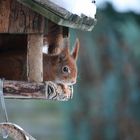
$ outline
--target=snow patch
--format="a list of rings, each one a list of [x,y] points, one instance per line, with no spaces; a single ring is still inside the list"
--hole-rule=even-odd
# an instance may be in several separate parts
[[[74,14],[76,14],[80,16],[83,14],[89,17],[94,18],[95,18],[96,11],[96,7],[95,2],[94,0],[51,0],[52,2],[60,6],[61,7],[62,7],[70,12]]]

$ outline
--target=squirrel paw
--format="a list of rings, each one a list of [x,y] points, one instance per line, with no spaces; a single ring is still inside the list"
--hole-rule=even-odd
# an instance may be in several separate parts
[[[46,90],[45,88],[46,93],[45,91],[46,97],[47,99],[51,99],[56,100],[54,99],[61,101],[66,101],[72,98],[73,92],[73,88],[70,87],[70,86],[63,84],[58,84],[50,81],[46,81],[45,83],[46,85]]]
[[[68,86],[64,84],[60,84],[61,87],[63,91],[63,98],[65,98],[65,100],[72,99],[73,95],[73,87],[72,86]]]

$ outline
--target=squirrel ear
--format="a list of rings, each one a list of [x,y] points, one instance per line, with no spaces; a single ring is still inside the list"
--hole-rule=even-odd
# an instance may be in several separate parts
[[[75,45],[71,54],[74,59],[77,60],[78,56],[79,48],[80,46],[79,39],[76,39]]]

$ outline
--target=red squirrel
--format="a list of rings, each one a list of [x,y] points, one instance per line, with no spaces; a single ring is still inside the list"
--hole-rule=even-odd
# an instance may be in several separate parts
[[[53,81],[59,83],[64,83],[68,85],[71,85],[76,83],[77,75],[77,68],[76,63],[78,55],[79,47],[79,41],[77,38],[75,45],[74,49],[73,49],[72,53],[70,53],[68,39],[64,39],[66,42],[63,49],[57,54],[43,54],[43,81]],[[26,73],[26,53],[21,52],[23,51],[18,51],[16,52],[7,52],[4,54],[3,52],[0,56],[0,77],[2,77],[9,80],[27,80]]]
[[[68,38],[65,38],[64,41],[64,46],[60,53],[55,55],[44,54],[43,57],[43,80],[46,81],[53,81],[59,83],[67,84],[68,85],[72,85],[76,83],[77,75],[77,67],[76,62],[78,57],[79,47],[79,41],[80,40],[76,39],[75,45],[72,52],[70,54],[69,46],[69,42]]]

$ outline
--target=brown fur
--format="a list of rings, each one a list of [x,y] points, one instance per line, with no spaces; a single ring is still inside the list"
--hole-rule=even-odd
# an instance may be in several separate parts
[[[79,41],[77,40],[74,48],[72,53],[70,53],[69,48],[69,43],[67,38],[65,41],[65,44],[63,49],[59,54],[55,55],[50,55],[44,54],[43,58],[44,58],[43,64],[44,68],[43,66],[44,76],[43,74],[44,81],[47,80],[54,81],[62,83],[72,84],[76,83],[77,75],[77,68],[76,63],[78,55],[79,47]],[[64,66],[66,66],[70,69],[70,73],[63,73],[62,69],[63,69]]]
[[[67,39],[66,44],[62,50],[59,54],[53,55],[44,54],[43,57],[43,80],[46,81],[54,81],[60,83],[74,84],[76,82],[77,76],[77,69],[76,62],[78,55],[79,45],[79,41],[77,40],[74,48],[72,53],[70,53],[68,44],[68,40]],[[20,51],[20,52],[1,53],[0,56],[0,76],[2,79],[2,77],[9,80],[27,80],[26,73],[26,54]],[[69,67],[70,71],[70,73],[66,74],[67,73],[63,73],[62,68],[65,66]]]

